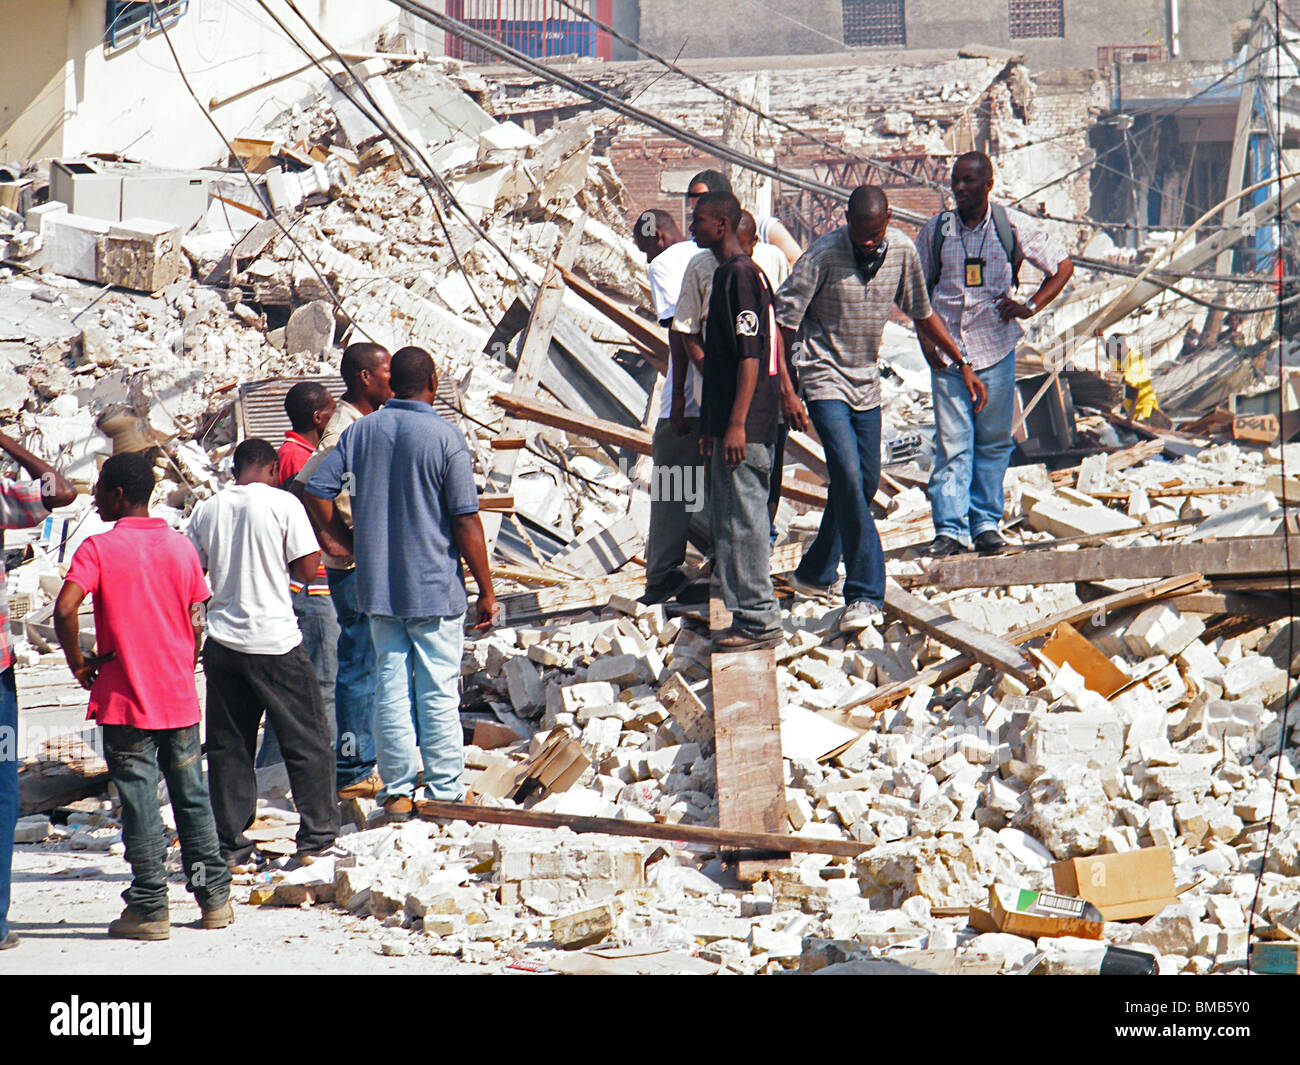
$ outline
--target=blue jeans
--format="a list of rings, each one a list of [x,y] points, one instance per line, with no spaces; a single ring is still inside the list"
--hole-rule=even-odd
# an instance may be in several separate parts
[[[1013,448],[1012,429],[1015,387],[1015,360],[1013,351],[993,366],[975,373],[987,388],[987,403],[977,415],[960,373],[948,365],[942,371],[931,370],[935,424],[935,459],[928,490],[936,533],[965,543],[986,531],[998,529],[1004,512],[1003,484]]]
[[[431,798],[456,801],[462,798],[463,734],[459,713],[460,701],[459,690],[464,633],[464,614],[444,617],[408,618],[374,615],[369,618],[376,659],[375,722],[375,745],[377,767],[384,784],[381,801],[397,796],[413,797],[422,768],[424,784]]]
[[[375,720],[375,654],[368,618],[359,611],[356,590],[356,570],[326,569],[332,602],[339,626],[337,649],[337,671],[334,692],[334,710],[336,725],[336,787],[341,789],[368,778],[375,770],[374,724]]]
[[[20,806],[20,793],[18,777],[18,707],[14,668],[12,665],[0,673],[0,942],[9,935],[7,919],[10,901],[11,873],[14,834]]]
[[[885,569],[882,544],[869,506],[879,486],[881,467],[881,409],[855,410],[842,400],[810,400],[807,405],[811,419],[824,448],[829,477],[828,500],[817,535],[795,571],[798,579],[824,587],[834,583],[840,559],[844,557],[846,574],[844,596],[846,604],[866,601],[879,608],[884,603]]]
[[[222,907],[229,898],[231,877],[224,859],[220,856],[216,828],[207,786],[203,778],[200,733],[198,724],[184,728],[149,730],[117,725],[103,725],[105,754],[111,782],[117,787],[122,810],[122,833],[126,858],[133,872],[133,880],[121,897],[147,921],[168,918],[168,892],[165,865],[167,842],[159,812],[158,779],[160,769],[167,786],[180,841],[187,890],[193,893],[204,910]]]
[[[326,717],[330,727],[332,744],[337,739],[334,735],[336,720],[334,701],[334,692],[338,667],[338,648],[340,628],[330,595],[310,595],[305,587],[292,597],[293,607],[303,639],[302,644],[311,661],[321,691]],[[256,766],[261,767],[284,761],[276,735],[269,721],[264,724],[263,741],[257,755]]]

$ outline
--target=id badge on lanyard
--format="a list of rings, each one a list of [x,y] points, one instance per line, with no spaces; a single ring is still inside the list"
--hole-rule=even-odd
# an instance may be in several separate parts
[[[966,256],[965,261],[965,286],[969,288],[974,287],[983,287],[984,281],[985,260],[981,257]]]

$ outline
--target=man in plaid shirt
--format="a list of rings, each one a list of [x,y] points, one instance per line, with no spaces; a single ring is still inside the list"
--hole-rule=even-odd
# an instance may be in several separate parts
[[[17,749],[18,709],[3,553],[0,549],[0,950],[16,946],[19,939],[10,933],[7,920],[10,897],[11,862],[15,827],[20,804]],[[0,448],[22,466],[34,480],[16,481],[0,475],[0,529],[30,528],[40,524],[52,509],[70,504],[76,498],[76,490],[61,474],[6,435],[0,432]]]
[[[988,393],[983,409],[975,408],[960,374],[941,360],[932,341],[920,334],[921,349],[931,366],[935,425],[935,460],[928,488],[936,536],[928,553],[939,558],[963,551],[968,538],[981,554],[997,554],[1005,545],[998,531],[1004,510],[1003,482],[1013,446],[1011,435],[1015,389],[1015,346],[1023,331],[1018,320],[1031,318],[1057,296],[1074,271],[1066,250],[1027,214],[1005,211],[1005,228],[989,204],[994,172],[988,155],[970,151],[957,158],[950,181],[957,212],[944,212],[924,224],[915,242],[930,286],[932,306],[964,349],[967,360]],[[1022,256],[1045,275],[1033,297],[1022,303],[1011,296],[1018,261]],[[1010,251],[1003,242],[1004,227],[1014,239]]]

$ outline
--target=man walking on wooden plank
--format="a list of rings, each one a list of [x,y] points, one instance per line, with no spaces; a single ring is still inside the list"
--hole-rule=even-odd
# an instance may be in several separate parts
[[[972,402],[964,372],[945,365],[932,338],[918,333],[923,354],[931,366],[935,422],[935,458],[928,489],[936,535],[928,553],[940,558],[964,551],[968,539],[982,555],[997,554],[1006,546],[999,532],[1004,506],[1003,483],[1013,446],[1011,435],[1015,402],[1015,346],[1023,331],[1018,321],[1031,317],[1058,296],[1074,270],[1064,248],[1028,215],[989,203],[994,177],[990,157],[977,151],[958,156],[952,171],[951,186],[956,207],[929,220],[919,232],[916,243],[933,306],[953,335],[959,338],[967,360],[988,396],[984,405]],[[1022,304],[1012,297],[1024,259],[1046,275],[1035,294]]]
[[[883,548],[869,507],[880,481],[881,401],[878,356],[883,329],[895,304],[914,321],[918,334],[947,354],[959,368],[959,379],[976,409],[983,404],[984,391],[928,300],[921,261],[909,237],[890,225],[890,207],[882,189],[863,185],[852,192],[846,212],[846,224],[817,240],[797,263],[777,294],[777,320],[792,351],[809,414],[825,450],[829,479],[829,497],[819,530],[789,583],[803,595],[825,596],[835,580],[841,557],[845,560],[844,610],[840,624],[845,630],[860,630],[879,623],[886,590]]]
[[[775,645],[781,637],[780,613],[773,590],[770,571],[770,527],[767,506],[782,406],[785,358],[772,314],[772,297],[766,279],[738,241],[741,206],[731,193],[710,193],[701,197],[695,208],[693,231],[697,243],[715,254],[720,261],[713,278],[703,345],[702,451],[709,463],[709,488],[715,564],[724,603],[732,614],[732,628],[714,638],[715,650],[738,651]]]

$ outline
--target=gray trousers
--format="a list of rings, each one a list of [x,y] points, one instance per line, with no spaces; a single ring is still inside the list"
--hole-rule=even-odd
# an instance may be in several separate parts
[[[747,443],[744,461],[734,469],[728,468],[723,454],[722,439],[717,438],[709,469],[709,489],[716,572],[719,578],[724,604],[732,613],[734,627],[748,634],[766,636],[780,632],[780,612],[774,593],[770,570],[771,541],[768,499],[775,455],[775,445]]]
[[[651,588],[666,581],[685,561],[688,537],[693,521],[706,520],[707,506],[703,460],[699,448],[699,418],[686,419],[691,431],[682,437],[672,429],[669,419],[663,417],[657,423],[652,440],[653,477],[649,527],[646,552],[646,585]]]

